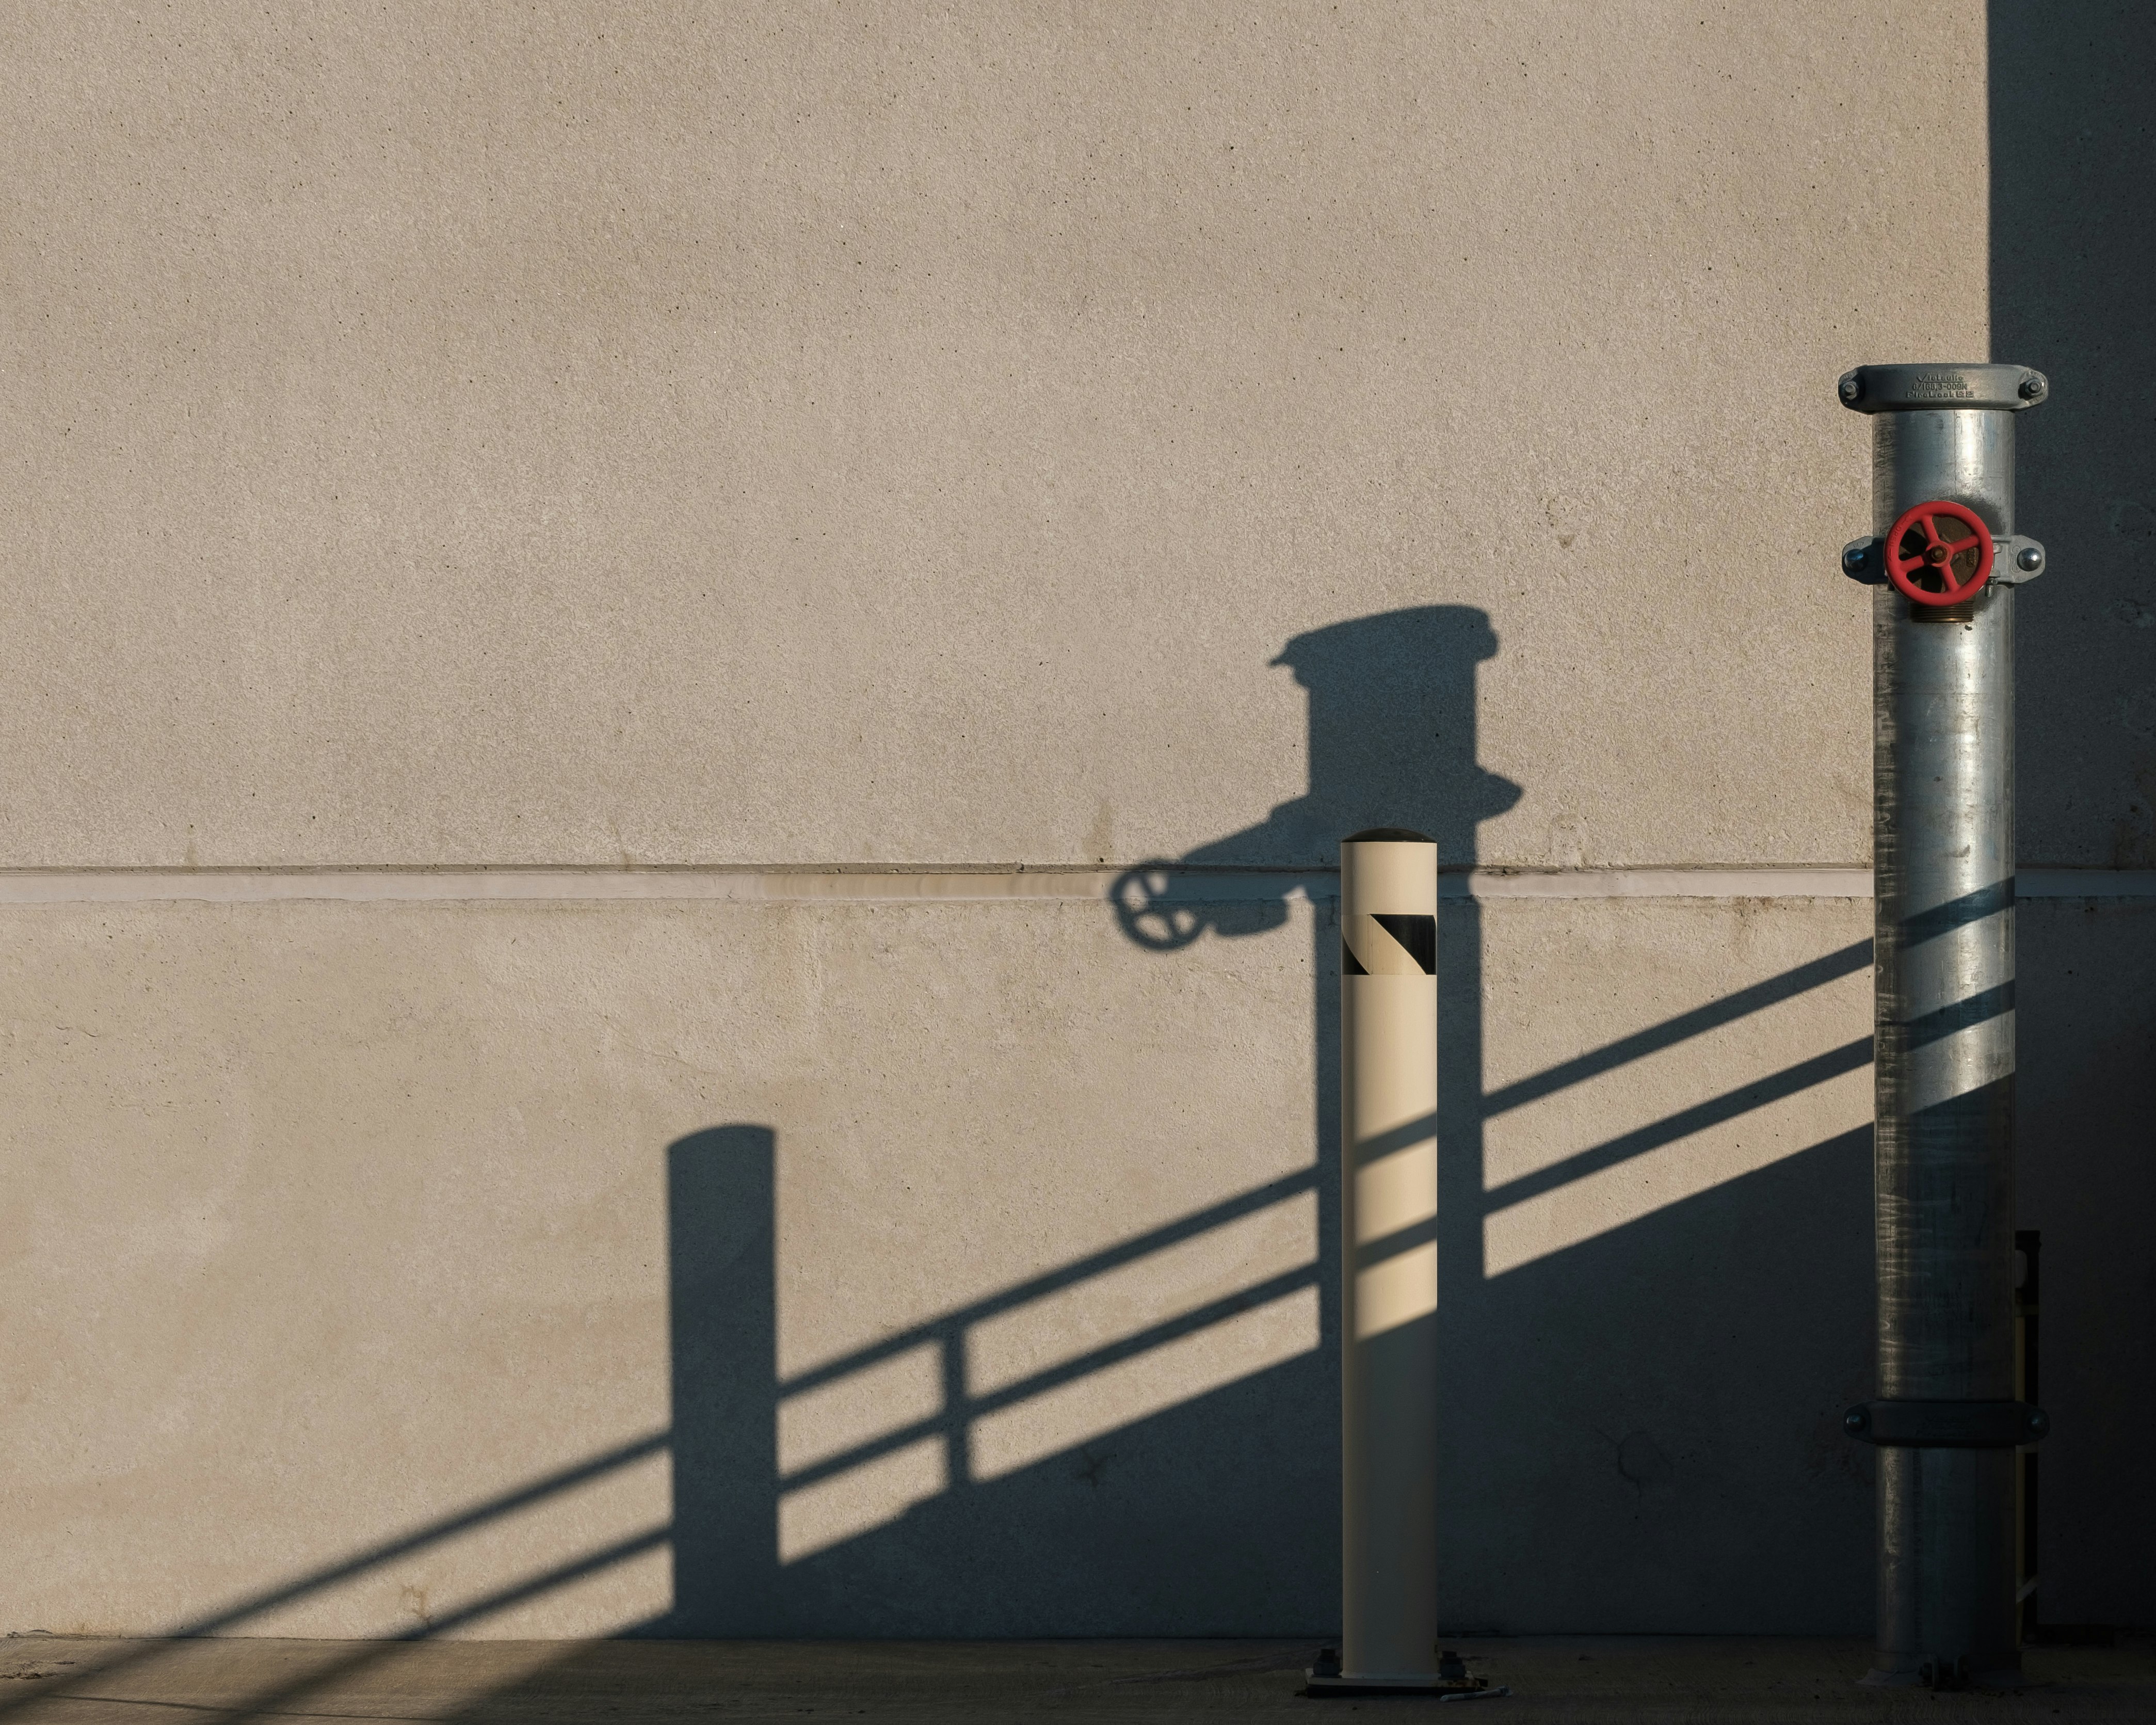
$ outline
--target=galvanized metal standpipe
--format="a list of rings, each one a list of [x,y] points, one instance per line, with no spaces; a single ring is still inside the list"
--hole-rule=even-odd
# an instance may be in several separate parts
[[[1437,1194],[1436,845],[1419,834],[1384,828],[1357,834],[1342,845],[1343,1640],[1337,1673],[1312,1673],[1344,1687],[1430,1689],[1445,1686],[1435,1656]]]
[[[2045,379],[2016,365],[1861,367],[1840,382],[1843,403],[1872,417],[1874,536],[1844,549],[1844,572],[1873,584],[1876,1019],[1875,1229],[1877,1268],[1877,1400],[1848,1411],[1850,1435],[1878,1445],[1877,1650],[1869,1682],[1946,1687],[2019,1681],[2015,1603],[2014,1448],[2042,1435],[2044,1416],[2015,1400],[2013,1152],[2015,1050],[2013,634],[2016,585],[2042,572],[2043,547],[2014,535],[2014,415],[2046,398]]]

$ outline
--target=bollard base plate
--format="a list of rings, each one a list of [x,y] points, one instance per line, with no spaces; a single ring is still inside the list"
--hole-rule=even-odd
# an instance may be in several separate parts
[[[1488,1680],[1480,1678],[1443,1678],[1435,1673],[1318,1675],[1313,1668],[1306,1668],[1306,1695],[1313,1697],[1387,1693],[1425,1695],[1477,1694],[1488,1689]]]
[[[2028,1680],[2017,1666],[1964,1673],[1958,1671],[1943,1677],[1928,1664],[1913,1669],[1904,1666],[1875,1666],[1856,1681],[1861,1686],[1886,1688],[1921,1688],[1935,1691],[1964,1690],[1993,1692],[2012,1692],[2028,1686]]]

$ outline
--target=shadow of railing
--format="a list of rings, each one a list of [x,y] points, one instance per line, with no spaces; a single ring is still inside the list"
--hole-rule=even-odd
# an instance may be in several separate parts
[[[859,1553],[877,1542],[904,1548],[924,1572],[943,1568],[963,1550],[904,1530],[931,1498],[947,1502],[983,1486],[973,1439],[981,1422],[1293,1296],[1322,1291],[1338,1260],[1325,1237],[1312,1240],[1301,1262],[1265,1267],[1230,1291],[1178,1311],[1158,1306],[1111,1340],[1076,1348],[1052,1365],[983,1388],[977,1381],[975,1335],[981,1330],[1249,1219],[1297,1204],[1311,1211],[1329,1176],[1317,1164],[1230,1195],[1041,1274],[1012,1284],[777,1380],[781,1424],[788,1405],[874,1376],[914,1356],[933,1358],[919,1376],[939,1387],[933,1405],[892,1420],[798,1465],[774,1466],[775,1499],[755,1538],[768,1552],[785,1501],[927,1443],[942,1456],[935,1480],[809,1563],[848,1572],[847,1548]],[[1450,1225],[1478,1236],[1485,1219],[1568,1183],[1763,1109],[1864,1067],[1871,1057],[1869,1037],[1794,1062],[1614,1137],[1536,1173],[1481,1192]],[[1488,1118],[1522,1108],[1867,971],[1871,943],[1860,940],[1493,1090],[1481,1106]],[[818,1589],[774,1615],[721,1617],[692,1610],[698,1632],[829,1632],[844,1598]],[[1329,1384],[1337,1328],[1329,1324],[1311,1340],[1317,1373],[1296,1381],[1296,1392],[1333,1400]],[[1176,876],[1174,901],[1209,929],[1207,875]],[[685,1599],[692,1571],[709,1577],[730,1567],[718,1541],[704,1540],[701,1560],[676,1568]],[[938,1621],[945,1633],[1018,1632],[1009,1623],[968,1623],[963,1604],[952,1604]],[[760,1573],[759,1590],[767,1600],[793,1596],[792,1565],[783,1559]],[[1322,924],[1332,901],[1322,876],[1301,882]],[[860,1633],[921,1631],[921,1623],[854,1617]],[[1038,1563],[1069,1565],[1070,1555],[1044,1545],[1031,1553]],[[1372,1247],[1381,1255],[1419,1243],[1404,1236]],[[1195,1452],[1177,1463],[1194,1477],[1205,1464]],[[1248,900],[1224,895],[1224,909],[1242,915]],[[1245,893],[1246,882],[1220,876],[1229,896]],[[1406,1137],[1428,1137],[1432,1122],[1402,1128]],[[1329,1453],[1315,1475],[1330,1476],[1337,1463]],[[888,1573],[862,1562],[853,1578]],[[1060,1625],[1035,1623],[1032,1632],[1053,1633]],[[1837,1153],[1863,1147],[1836,1140]]]
[[[1157,1322],[1111,1343],[986,1392],[968,1389],[968,1337],[973,1327],[1313,1190],[1317,1171],[1312,1168],[1264,1183],[872,1343],[781,1381],[780,1400],[821,1389],[924,1348],[934,1349],[946,1394],[937,1409],[778,1476],[782,1492],[814,1484],[930,1437],[944,1445],[948,1479],[956,1486],[972,1477],[968,1431],[983,1417],[1314,1284],[1318,1260],[1252,1282],[1235,1293]],[[1872,945],[1863,940],[1494,1091],[1485,1101],[1486,1117],[1527,1105],[1869,968]],[[1867,1036],[1766,1075],[1589,1148],[1532,1175],[1489,1189],[1481,1210],[1491,1212],[1759,1109],[1871,1064],[1872,1040]],[[1426,1119],[1407,1123],[1364,1148],[1372,1157],[1429,1137],[1435,1122]],[[1183,887],[1177,902],[1195,911],[1205,887],[1196,881]]]
[[[942,1448],[949,1491],[973,1484],[972,1435],[983,1420],[1313,1287],[1322,1271],[1315,1240],[1305,1260],[1250,1279],[1229,1294],[1180,1311],[1159,1312],[1116,1337],[987,1389],[973,1384],[972,1339],[982,1327],[1291,1204],[1308,1204],[1319,1176],[1314,1166],[1255,1185],[788,1376],[745,1378],[740,1367],[773,1358],[770,1246],[775,1138],[766,1127],[731,1126],[691,1136],[674,1147],[670,1162],[675,1225],[677,1348],[685,1376],[717,1365],[718,1375],[690,1388],[674,1427],[640,1435],[168,1630],[177,1638],[247,1633],[284,1609],[398,1565],[666,1453],[674,1455],[676,1515],[665,1523],[642,1527],[482,1592],[378,1643],[364,1643],[227,1711],[234,1721],[278,1712],[361,1671],[388,1645],[467,1632],[502,1612],[662,1548],[675,1547],[675,1609],[624,1631],[635,1635],[814,1630],[784,1606],[785,1569],[777,1547],[778,1511],[785,1497],[849,1474],[926,1439]],[[1521,1106],[1838,981],[1868,964],[1869,943],[1859,942],[1568,1060],[1491,1093],[1492,1113]],[[785,1403],[837,1387],[923,1348],[934,1355],[940,1404],[788,1471],[744,1469],[737,1440],[745,1433],[752,1452],[773,1459]],[[1861,1044],[1820,1056],[1597,1147],[1595,1165],[1783,1096],[1863,1060]],[[160,1645],[147,1642],[69,1672],[68,1692],[157,1657]],[[711,1322],[713,1291],[752,1360],[717,1358],[695,1338]],[[726,1165],[717,1189],[696,1171],[716,1158]],[[28,1694],[0,1701],[0,1717],[34,1698]],[[1487,1195],[1493,1209],[1520,1194],[1502,1186]],[[714,1425],[713,1394],[729,1412]]]
[[[1306,1170],[1264,1183],[936,1317],[780,1382],[781,1402],[824,1388],[926,1346],[936,1351],[945,1399],[935,1412],[779,1476],[781,1493],[819,1482],[929,1436],[945,1446],[947,1476],[954,1486],[973,1478],[970,1432],[980,1419],[1314,1286],[1317,1260],[1257,1281],[1224,1297],[1159,1320],[1107,1344],[985,1391],[969,1389],[968,1339],[975,1327],[1312,1191],[1315,1172]]]
[[[662,1429],[628,1440],[314,1569],[238,1599],[211,1612],[164,1628],[154,1638],[128,1643],[118,1652],[78,1664],[58,1681],[40,1683],[0,1700],[0,1719],[22,1711],[58,1690],[81,1697],[83,1683],[130,1672],[158,1660],[170,1641],[264,1632],[264,1620],[289,1607],[308,1601],[613,1476],[670,1450],[671,1431]],[[413,1628],[354,1645],[353,1648],[223,1712],[234,1721],[285,1711],[292,1702],[362,1670],[396,1645],[454,1635],[521,1604],[627,1563],[669,1543],[672,1527],[664,1523],[644,1527],[481,1593]]]

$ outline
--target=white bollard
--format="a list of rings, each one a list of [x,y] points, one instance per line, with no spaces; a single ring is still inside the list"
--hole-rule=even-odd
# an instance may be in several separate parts
[[[1355,834],[1342,847],[1343,1639],[1337,1681],[1345,1686],[1453,1687],[1437,1675],[1435,1578],[1437,1095],[1436,845],[1423,835],[1393,828]]]

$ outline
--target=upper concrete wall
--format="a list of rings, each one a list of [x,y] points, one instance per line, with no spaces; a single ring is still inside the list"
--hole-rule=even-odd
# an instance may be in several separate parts
[[[9,525],[0,647],[0,863],[1099,861],[1190,851],[1292,863],[1373,819],[1446,814],[1450,850],[1514,864],[1862,861],[1868,850],[1866,603],[1831,573],[1835,547],[1866,524],[1865,430],[1833,403],[1834,375],[1861,359],[1986,352],[1984,6],[1948,3],[1187,8],[862,6],[13,8],[0,27]],[[1401,701],[1370,680],[1388,665],[1434,666],[1445,694]],[[1883,104],[1866,68],[1921,64],[1925,100]],[[1424,604],[1452,608],[1434,624],[1328,627]]]

